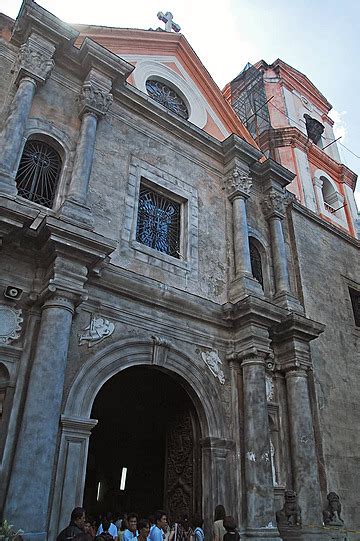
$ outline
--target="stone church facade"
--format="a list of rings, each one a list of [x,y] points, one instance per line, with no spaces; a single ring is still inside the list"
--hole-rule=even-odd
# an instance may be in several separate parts
[[[329,491],[340,494],[345,524],[350,531],[360,529],[356,502],[359,479],[358,393],[360,269],[357,239],[348,213],[340,224],[292,194],[296,173],[265,145],[263,152],[204,69],[183,36],[167,32],[70,27],[32,1],[25,0],[16,22],[2,16],[1,79],[0,231],[2,240],[0,287],[0,499],[3,517],[25,530],[24,539],[53,540],[68,521],[72,507],[82,504],[89,483],[91,463],[89,449],[98,426],[93,414],[98,394],[116,378],[141,368],[144,381],[150,373],[156,394],[156,373],[179,388],[179,402],[192,404],[167,432],[163,494],[160,501],[173,517],[185,510],[202,514],[209,534],[215,506],[221,502],[237,521],[242,537],[257,540],[358,538],[342,528],[323,528],[323,514]],[[301,526],[278,528],[275,515],[283,506],[285,490],[295,490],[301,510]],[[355,175],[346,170],[344,182],[354,189]],[[126,416],[139,399],[135,388],[134,399],[125,403]],[[311,160],[320,160],[322,151],[314,150]],[[347,187],[342,197],[352,198]]]

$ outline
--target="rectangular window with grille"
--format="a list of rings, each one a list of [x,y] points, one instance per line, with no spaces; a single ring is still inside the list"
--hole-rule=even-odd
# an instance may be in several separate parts
[[[350,295],[353,312],[356,327],[360,327],[360,291],[354,289],[349,287],[349,293]]]
[[[181,202],[174,199],[151,187],[142,180],[140,187],[136,233],[136,240],[144,245],[176,258],[180,258],[181,210]]]

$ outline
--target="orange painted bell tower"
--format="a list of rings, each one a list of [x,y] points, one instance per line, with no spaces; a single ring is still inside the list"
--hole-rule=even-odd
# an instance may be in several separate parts
[[[288,188],[305,207],[351,235],[356,237],[356,227],[357,211],[354,194],[357,177],[355,173],[342,164],[333,130],[333,121],[328,114],[332,106],[306,76],[278,58],[271,66],[262,60],[255,65],[248,64],[238,76],[226,86],[223,92],[227,99],[266,155],[271,157],[293,172],[296,176]]]

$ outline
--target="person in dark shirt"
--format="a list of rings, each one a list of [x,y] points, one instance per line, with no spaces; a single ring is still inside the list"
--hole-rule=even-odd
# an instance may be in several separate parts
[[[77,507],[72,510],[70,524],[63,530],[59,534],[56,539],[56,541],[69,541],[73,540],[75,536],[84,532],[85,518],[85,511],[82,507]]]
[[[223,521],[223,525],[226,531],[226,532],[223,537],[223,541],[239,541],[240,537],[239,533],[236,528],[236,523],[235,519],[231,516],[225,516],[224,520]]]

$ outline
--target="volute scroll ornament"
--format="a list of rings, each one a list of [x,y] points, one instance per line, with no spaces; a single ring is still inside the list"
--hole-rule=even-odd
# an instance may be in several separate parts
[[[230,200],[232,200],[237,197],[249,198],[250,194],[250,191],[252,187],[252,179],[250,175],[245,171],[237,167],[236,166],[230,175],[226,180],[227,193]]]
[[[87,113],[92,113],[99,117],[104,116],[107,112],[113,101],[113,97],[111,93],[101,88],[90,81],[85,81],[82,88],[79,98],[80,106],[80,115]]]
[[[55,49],[54,47],[43,40],[40,37],[30,36],[27,42],[22,45],[19,51],[18,56],[12,69],[13,72],[18,72],[17,81],[18,82],[24,77],[29,77],[36,80],[39,83],[44,83],[50,75],[55,65],[52,55]]]
[[[267,218],[274,216],[277,216],[283,219],[284,215],[284,196],[285,196],[284,192],[271,188],[267,193],[263,199],[262,204],[263,209],[264,213]]]

